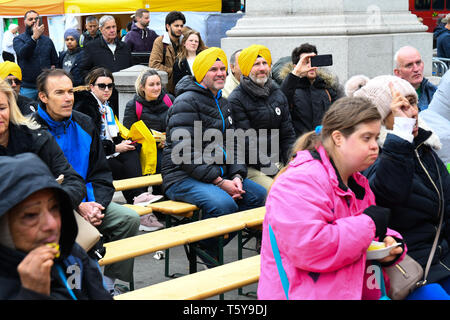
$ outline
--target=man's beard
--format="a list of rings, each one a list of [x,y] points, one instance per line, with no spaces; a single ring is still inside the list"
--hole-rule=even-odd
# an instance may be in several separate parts
[[[265,74],[265,77],[263,78],[256,77],[256,75],[254,75],[250,74],[249,77],[253,82],[260,86],[264,86],[268,80],[269,78],[269,74]]]
[[[172,29],[170,29],[170,33],[172,37],[173,36],[174,38],[178,38],[182,35],[176,35]]]

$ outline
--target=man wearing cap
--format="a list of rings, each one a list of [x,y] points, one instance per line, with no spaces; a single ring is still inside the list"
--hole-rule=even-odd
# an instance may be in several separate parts
[[[447,14],[445,18],[441,20],[444,24],[445,23],[444,27],[439,35],[438,34],[437,41],[437,57],[446,58],[450,58],[450,23],[449,18],[450,20],[450,14]]]
[[[67,72],[71,74],[73,82],[74,87],[76,86],[83,85],[84,83],[80,68],[82,49],[78,46],[80,35],[77,29],[67,29],[64,34],[64,38],[67,49],[59,54],[58,68],[64,69]]]
[[[268,190],[273,182],[272,178],[278,171],[278,163],[286,163],[290,156],[289,151],[295,140],[295,134],[292,123],[287,99],[283,93],[273,81],[270,75],[271,71],[271,54],[268,48],[262,45],[251,45],[240,53],[238,61],[242,74],[239,86],[232,92],[228,98],[236,128],[240,128],[247,132],[251,130],[256,132],[256,139],[253,144],[250,138],[246,135],[245,148],[246,163],[248,167],[248,178],[259,184]]]
[[[15,63],[8,61],[4,61],[6,62],[0,63],[0,78],[6,81],[11,87],[13,89],[17,104],[19,108],[23,115],[27,115],[35,112],[38,106],[38,102],[20,94],[20,90],[22,81],[22,72],[19,66]]]
[[[394,75],[395,75],[409,82],[414,88],[418,96],[418,102],[419,112],[427,109],[437,88],[437,87],[424,77],[423,73],[424,69],[424,63],[419,52],[416,48],[409,46],[404,46],[395,53],[394,58],[396,65],[394,69]]]
[[[13,43],[13,47],[16,53],[18,63],[23,73],[22,85],[20,90],[21,94],[33,100],[37,100],[36,78],[44,69],[53,68],[58,64],[58,56],[52,40],[48,37],[44,35],[45,28],[44,25],[39,22],[39,14],[33,10],[29,10],[24,17],[24,21],[26,28],[25,32],[14,38]]]
[[[202,219],[215,217],[264,205],[266,192],[264,188],[246,178],[248,172],[244,163],[239,163],[237,155],[237,147],[231,138],[232,146],[228,145],[227,134],[232,133],[234,128],[232,115],[226,99],[222,98],[221,91],[225,82],[227,66],[227,57],[221,48],[211,47],[197,55],[193,64],[193,70],[194,76],[185,76],[177,85],[177,98],[167,114],[167,138],[162,161],[163,188],[166,194],[170,199],[194,204],[202,210]],[[218,257],[217,240],[200,242],[201,248],[214,258]],[[216,264],[210,261],[209,266]]]

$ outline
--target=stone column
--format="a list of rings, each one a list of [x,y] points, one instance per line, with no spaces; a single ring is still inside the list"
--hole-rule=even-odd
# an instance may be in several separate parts
[[[135,86],[135,82],[138,76],[143,70],[148,69],[148,67],[143,65],[135,65],[131,67],[114,73],[113,74],[115,81],[115,86],[119,93],[119,111],[118,118],[122,123],[125,109],[127,102],[133,98],[136,93]],[[156,70],[161,78],[161,83],[163,87],[166,87],[168,80],[168,74],[164,71]]]
[[[237,49],[246,47],[252,44],[264,44],[271,50],[273,63],[283,56],[290,56],[294,48],[305,42],[316,45],[319,54],[333,54],[334,65],[329,70],[336,73],[342,83],[352,76],[358,74],[364,74],[370,77],[383,74],[393,74],[393,56],[400,47],[407,45],[412,45],[420,51],[425,62],[425,75],[431,75],[432,65],[432,34],[426,32],[427,27],[419,22],[416,16],[410,13],[408,9],[408,0],[344,0],[340,1],[332,0],[295,0],[283,1],[261,0],[247,0],[245,16],[238,21],[235,27],[227,32],[227,38],[222,39],[221,46],[228,56]]]

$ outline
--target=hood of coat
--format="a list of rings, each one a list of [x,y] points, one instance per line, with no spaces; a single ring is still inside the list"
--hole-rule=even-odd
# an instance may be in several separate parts
[[[137,101],[142,104],[144,108],[147,108],[149,112],[153,114],[157,114],[162,113],[168,111],[169,107],[167,106],[163,100],[164,96],[168,93],[163,89],[162,89],[160,94],[157,98],[156,100],[147,100],[139,95],[135,93],[134,100],[135,101]]]
[[[10,157],[0,157],[0,178],[2,182],[0,186],[0,218],[2,218],[8,211],[34,193],[43,189],[53,189],[58,192],[60,200],[61,226],[61,231],[59,243],[61,255],[60,259],[63,259],[69,255],[75,242],[78,230],[71,203],[70,197],[56,181],[46,164],[36,155],[32,153],[25,153]]]
[[[425,121],[421,118],[419,113],[418,121],[419,131],[418,137],[414,140],[421,139],[425,140],[424,144],[427,145],[436,151],[442,149],[442,144],[439,138],[428,126]],[[388,133],[392,133],[392,130],[387,129],[384,125],[381,125],[380,132],[378,140],[378,145],[382,148],[386,139]]]
[[[322,68],[318,68],[317,71],[317,76],[319,80],[319,81],[323,81],[324,85],[325,88],[329,88],[333,89],[337,92],[341,92],[343,89],[339,82],[339,80],[337,76],[329,71]],[[280,80],[284,80],[289,73],[294,69],[294,66],[292,62],[288,62],[281,67],[279,72],[279,76]]]

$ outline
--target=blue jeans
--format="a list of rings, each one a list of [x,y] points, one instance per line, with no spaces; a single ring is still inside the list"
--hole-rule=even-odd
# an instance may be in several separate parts
[[[20,95],[25,96],[35,101],[37,100],[38,94],[38,90],[33,88],[24,88],[23,85],[20,89]]]
[[[189,177],[179,182],[175,183],[166,190],[166,195],[172,200],[185,202],[194,204],[202,210],[202,219],[217,217],[236,212],[264,206],[267,192],[263,187],[248,179],[244,179],[242,188],[246,191],[243,195],[243,199],[235,201],[227,192],[216,186],[211,183],[205,183]],[[217,249],[217,239],[209,239],[201,242],[201,245],[212,251]],[[227,244],[236,234],[230,234],[229,238],[223,244]]]
[[[406,297],[406,300],[450,300],[450,277],[448,277],[442,281],[438,283],[432,283],[418,288],[414,290],[411,294]]]

